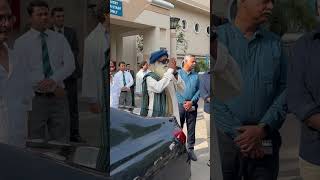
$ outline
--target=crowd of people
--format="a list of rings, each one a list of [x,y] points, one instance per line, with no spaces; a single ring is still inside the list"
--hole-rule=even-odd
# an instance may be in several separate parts
[[[210,73],[206,73],[200,77],[196,71],[195,73],[196,59],[194,55],[186,55],[183,60],[181,69],[177,65],[175,58],[170,58],[166,50],[160,50],[153,52],[150,56],[149,61],[143,61],[140,65],[140,69],[134,78],[130,72],[129,74],[130,69],[125,67],[125,62],[121,62],[118,64],[119,70],[116,70],[116,62],[112,61],[110,64],[110,106],[114,108],[124,108],[132,110],[134,104],[131,97],[132,93],[141,102],[139,107],[141,116],[152,117],[161,117],[174,116],[182,128],[186,123],[188,142],[187,148],[191,159],[195,161],[198,160],[194,152],[196,124],[198,106],[198,102],[201,95],[205,102],[205,111],[209,120],[210,86]],[[132,90],[132,85],[135,84],[134,93]]]
[[[79,45],[76,30],[70,27],[65,26],[64,21],[64,7],[55,7],[50,10],[49,6],[46,1],[37,0],[31,1],[26,9],[30,23],[30,28],[14,41],[13,48],[9,48],[6,42],[9,38],[15,20],[7,0],[0,0],[0,6],[0,107],[0,142],[16,146],[23,147],[26,145],[55,145],[62,146],[67,145],[71,142],[83,143],[86,141],[80,136],[79,127],[78,96],[78,79],[82,76],[83,92],[82,96],[90,99],[90,104],[95,104],[101,99],[95,90],[102,88],[104,84],[89,84],[97,82],[98,77],[96,72],[102,72],[101,68],[109,57],[109,13],[107,3],[99,5],[97,12],[98,25],[88,36],[85,41],[83,72],[80,67],[79,62]],[[95,107],[90,106],[90,112],[100,113]]]

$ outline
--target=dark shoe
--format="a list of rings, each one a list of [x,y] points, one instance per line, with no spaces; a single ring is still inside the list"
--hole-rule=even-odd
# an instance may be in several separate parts
[[[192,161],[197,161],[197,156],[195,154],[193,149],[190,149],[188,152],[189,156]]]

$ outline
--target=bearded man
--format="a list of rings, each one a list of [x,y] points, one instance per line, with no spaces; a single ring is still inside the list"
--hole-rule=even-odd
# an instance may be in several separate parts
[[[177,91],[181,93],[184,91],[185,85],[181,77],[178,75],[176,63],[175,59],[168,59],[168,52],[164,50],[160,50],[152,53],[149,60],[150,62],[150,72],[144,76],[142,86],[142,95],[143,93],[141,110],[140,114],[143,116],[152,117],[157,117],[174,116],[178,120],[180,120],[178,103],[176,95]]]

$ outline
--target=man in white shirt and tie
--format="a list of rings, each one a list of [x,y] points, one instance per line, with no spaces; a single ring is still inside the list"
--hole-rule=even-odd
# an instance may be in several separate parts
[[[134,81],[132,76],[130,72],[126,71],[126,63],[124,62],[120,62],[119,64],[119,68],[120,70],[115,74],[114,79],[115,82],[119,82],[121,90],[119,101],[119,107],[121,108],[125,108],[132,109],[132,100],[131,91],[130,87],[134,84]]]
[[[15,49],[19,55],[24,58],[20,60],[27,63],[27,69],[31,75],[31,80],[35,96],[32,102],[32,111],[29,118],[29,142],[34,143],[47,143],[55,145],[61,145],[69,141],[69,117],[67,97],[64,90],[65,86],[63,82],[67,77],[71,75],[75,68],[74,57],[68,42],[63,35],[55,32],[48,29],[49,25],[49,8],[46,2],[39,0],[35,0],[30,3],[27,9],[30,17],[31,29],[16,40],[15,45]],[[48,131],[48,137],[46,131]]]
[[[0,142],[3,143],[24,148],[27,134],[27,111],[30,110],[31,101],[33,94],[30,81],[29,83],[28,73],[26,72],[25,63],[20,61],[21,59],[17,57],[13,50],[9,49],[6,43],[9,37],[9,34],[12,28],[14,22],[14,18],[11,11],[7,0],[0,0]]]

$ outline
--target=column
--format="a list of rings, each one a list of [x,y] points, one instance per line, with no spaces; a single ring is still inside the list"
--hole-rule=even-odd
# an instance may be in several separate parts
[[[176,47],[176,40],[177,42],[176,37],[176,31],[173,29],[174,30],[170,30],[170,57],[172,57],[177,58]]]
[[[143,42],[144,52],[143,57],[144,55],[144,60],[148,60],[150,55],[152,52],[160,49],[160,28],[158,27],[156,27],[149,30],[143,32],[143,38],[144,36]]]

